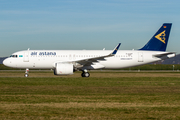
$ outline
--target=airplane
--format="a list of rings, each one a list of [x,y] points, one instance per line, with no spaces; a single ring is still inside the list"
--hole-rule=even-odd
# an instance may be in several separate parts
[[[12,55],[4,60],[3,63],[6,66],[15,68],[26,69],[24,77],[28,77],[29,75],[29,69],[53,69],[54,71],[54,75],[70,75],[74,73],[76,71],[82,71],[81,77],[89,77],[90,75],[91,74],[87,71],[89,70],[102,69],[118,69],[125,68],[142,65],[170,58],[175,56],[177,54],[174,52],[166,52],[166,48],[167,46],[171,28],[172,24],[173,23],[164,23],[160,28],[147,43],[145,46],[140,49],[136,50],[118,50],[121,44],[120,42],[112,51],[110,50],[30,50],[26,50],[13,53]]]

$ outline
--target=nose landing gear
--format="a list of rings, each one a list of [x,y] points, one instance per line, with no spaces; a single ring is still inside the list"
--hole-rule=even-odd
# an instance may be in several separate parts
[[[26,67],[26,71],[24,76],[27,77],[29,76],[29,69],[27,68]]]

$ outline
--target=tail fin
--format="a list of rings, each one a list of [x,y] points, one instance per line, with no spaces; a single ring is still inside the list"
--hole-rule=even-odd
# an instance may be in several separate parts
[[[166,51],[166,49],[168,41],[171,28],[172,24],[173,23],[164,23],[161,27],[155,34],[148,42],[143,48],[139,49],[140,50],[156,51]]]

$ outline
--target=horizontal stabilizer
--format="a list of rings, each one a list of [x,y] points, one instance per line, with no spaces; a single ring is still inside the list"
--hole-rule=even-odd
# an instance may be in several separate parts
[[[163,58],[170,58],[175,57],[176,53],[174,52],[167,52],[163,53],[159,53],[158,55],[158,53],[154,55],[152,56],[154,57],[161,58],[165,59]]]

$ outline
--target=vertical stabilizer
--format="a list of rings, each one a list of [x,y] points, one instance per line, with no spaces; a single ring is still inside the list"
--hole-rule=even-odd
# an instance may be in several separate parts
[[[172,24],[173,23],[164,23],[160,28],[155,34],[148,42],[143,48],[139,49],[140,50],[155,51],[166,51],[166,49],[168,42],[169,37]]]

